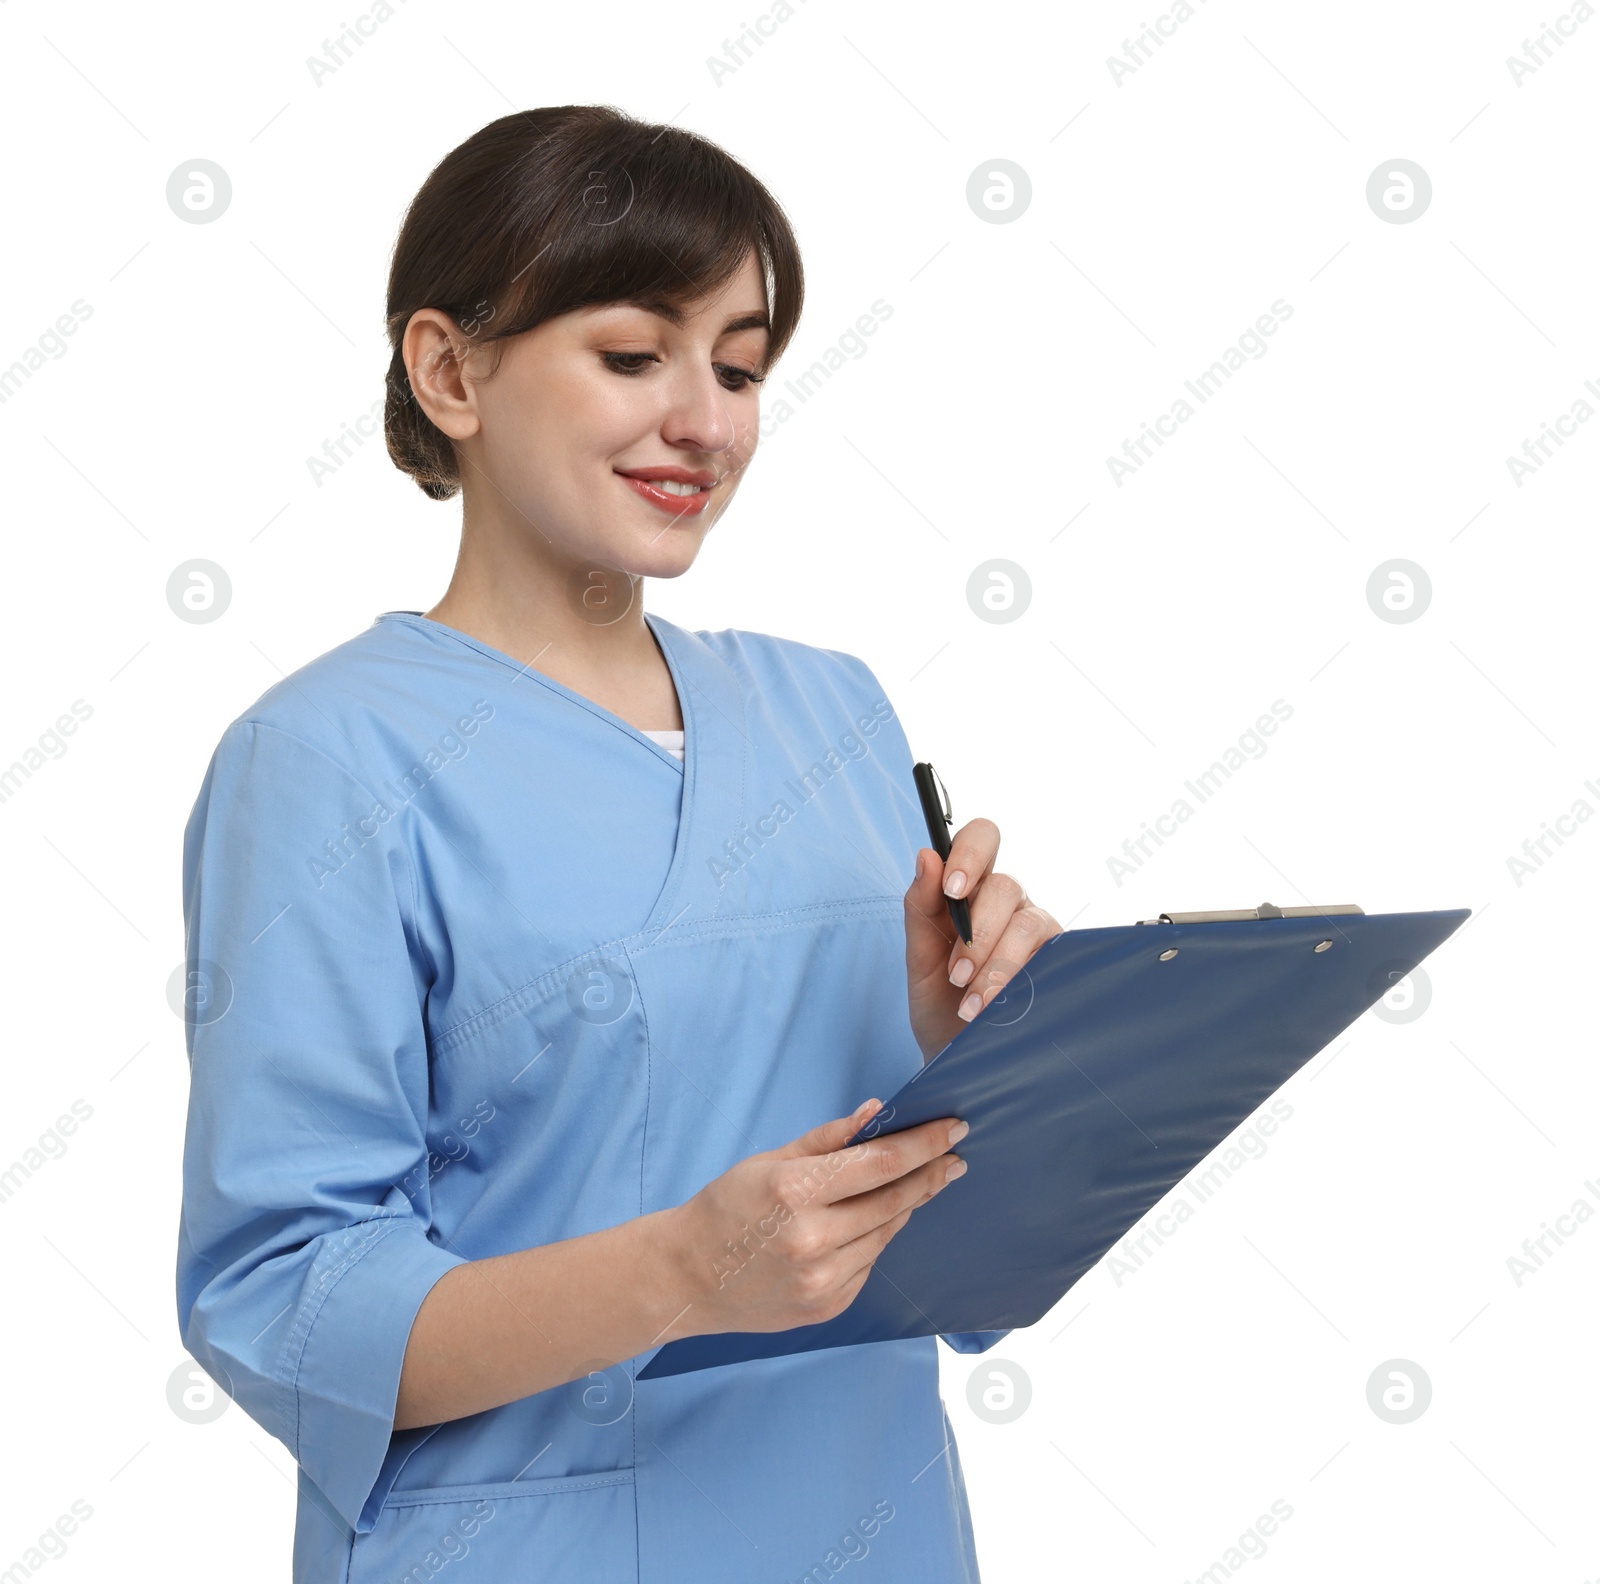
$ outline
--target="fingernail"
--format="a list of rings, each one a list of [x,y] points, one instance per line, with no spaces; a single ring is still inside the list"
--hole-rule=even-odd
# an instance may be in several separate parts
[[[948,1137],[948,1143],[952,1146],[959,1142],[970,1131],[969,1124],[962,1119],[951,1126]]]
[[[971,1021],[983,1007],[983,1001],[981,996],[975,992],[965,997],[958,1008],[958,1014],[964,1021]]]
[[[971,978],[974,970],[974,965],[972,959],[963,957],[958,960],[949,975],[950,982],[957,987],[965,986]]]
[[[967,882],[967,877],[964,871],[956,870],[946,874],[944,882],[944,891],[947,896],[956,897],[962,896],[965,890]]]
[[[914,873],[917,880],[922,878],[925,870],[926,864],[923,850],[919,849],[916,856]]]
[[[967,1164],[964,1160],[958,1159],[951,1163],[945,1174],[945,1182],[950,1182],[962,1175],[968,1170]]]

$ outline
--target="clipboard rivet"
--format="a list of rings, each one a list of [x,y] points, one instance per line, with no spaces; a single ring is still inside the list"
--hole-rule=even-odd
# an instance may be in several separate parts
[[[1163,951],[1159,956],[1159,960],[1164,962],[1170,960],[1178,955],[1178,948],[1173,947]]]
[[[1322,940],[1314,946],[1314,953],[1320,953],[1329,949],[1332,944],[1331,940]]]

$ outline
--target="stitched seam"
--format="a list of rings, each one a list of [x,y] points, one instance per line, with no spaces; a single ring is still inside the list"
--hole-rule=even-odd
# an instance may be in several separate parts
[[[599,944],[576,954],[432,1037],[434,1053],[441,1055],[519,1013],[538,1000],[549,999],[549,991],[569,974],[574,966],[614,951],[632,959],[639,943],[664,932],[643,930]],[[722,937],[748,931],[752,926],[778,924],[801,925],[813,919],[820,922],[832,917],[892,917],[903,902],[897,895],[804,905],[763,914],[730,916],[692,924],[674,925],[668,933],[678,942]],[[642,950],[659,949],[648,943]]]
[[[626,952],[625,941],[631,937],[617,937],[575,954],[484,1007],[453,1024],[433,1038],[434,1050],[440,1054],[523,1010],[535,1000],[548,999],[548,990],[568,976],[575,965],[593,960],[610,952]]]
[[[461,1487],[467,1492],[478,1490],[494,1490],[496,1500],[558,1496],[582,1490],[612,1487],[635,1483],[632,1469],[617,1474],[594,1478],[571,1484],[563,1483],[560,1490],[534,1488],[522,1491],[510,1490],[501,1485]],[[454,1505],[474,1499],[472,1495],[438,1495],[407,1492],[392,1493],[383,1506],[385,1511],[401,1508],[434,1505]]]
[[[888,917],[896,915],[902,907],[901,897],[893,896],[854,898],[777,910],[762,914],[730,915],[672,928],[671,934],[681,940],[719,937],[748,932],[752,926],[787,922],[796,927],[814,919],[820,921],[836,916]],[[638,940],[638,934],[627,939]],[[646,949],[661,949],[653,945]]]

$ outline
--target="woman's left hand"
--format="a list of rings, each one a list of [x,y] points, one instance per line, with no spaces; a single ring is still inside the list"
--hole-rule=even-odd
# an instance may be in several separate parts
[[[992,822],[977,818],[955,832],[948,860],[942,862],[932,847],[918,850],[916,875],[904,898],[909,1005],[912,1027],[925,1061],[938,1052],[994,997],[1043,942],[1062,930],[1052,915],[1029,900],[1023,886],[1011,876],[993,870],[1001,834]],[[946,905],[946,894],[969,900],[973,938],[970,945],[961,940]]]

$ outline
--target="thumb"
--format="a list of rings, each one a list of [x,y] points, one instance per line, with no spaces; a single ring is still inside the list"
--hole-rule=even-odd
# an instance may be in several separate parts
[[[882,1106],[882,1102],[874,1097],[864,1102],[849,1116],[828,1121],[810,1130],[798,1138],[774,1151],[773,1158],[786,1159],[827,1155],[844,1147]]]

